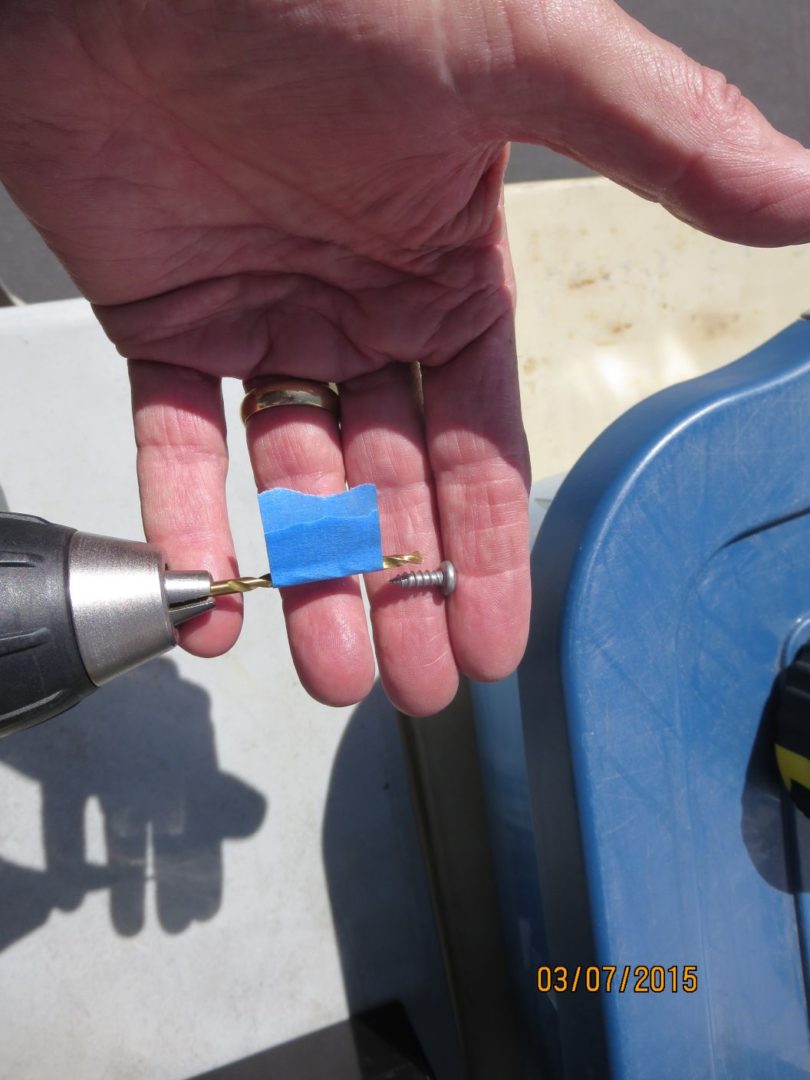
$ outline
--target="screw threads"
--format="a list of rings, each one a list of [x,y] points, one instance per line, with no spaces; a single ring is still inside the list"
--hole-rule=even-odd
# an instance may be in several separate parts
[[[401,587],[411,589],[415,588],[434,587],[441,588],[444,595],[448,596],[454,591],[456,584],[456,573],[454,565],[446,559],[437,570],[431,571],[413,571],[405,573],[391,579],[391,583]]]
[[[432,587],[439,587],[443,585],[444,581],[444,574],[439,570],[434,571],[415,571],[401,575],[393,579],[393,583],[397,584],[403,588]]]

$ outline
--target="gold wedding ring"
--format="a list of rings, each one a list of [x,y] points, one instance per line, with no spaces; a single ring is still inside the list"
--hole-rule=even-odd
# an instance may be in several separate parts
[[[338,393],[329,384],[312,380],[279,377],[266,380],[259,385],[248,391],[241,404],[241,417],[246,426],[249,419],[257,413],[270,408],[294,405],[303,405],[327,410],[339,419],[340,406]]]

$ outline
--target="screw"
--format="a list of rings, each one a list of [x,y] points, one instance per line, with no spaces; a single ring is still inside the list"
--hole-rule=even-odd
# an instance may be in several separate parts
[[[438,569],[433,571],[412,571],[391,579],[391,583],[404,588],[433,587],[440,587],[444,596],[448,596],[454,591],[457,581],[457,576],[455,568],[452,562],[444,560]]]

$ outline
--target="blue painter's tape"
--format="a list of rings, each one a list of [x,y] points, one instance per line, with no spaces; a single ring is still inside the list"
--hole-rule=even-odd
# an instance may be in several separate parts
[[[273,584],[277,586],[295,585],[379,570],[383,568],[383,561],[377,493],[374,484],[366,484],[332,496],[312,496],[280,487],[262,492],[258,498]]]

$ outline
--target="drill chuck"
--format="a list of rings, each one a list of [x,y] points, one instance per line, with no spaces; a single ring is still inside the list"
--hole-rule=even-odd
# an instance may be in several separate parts
[[[178,625],[214,607],[211,576],[206,572],[168,573],[161,552],[149,544],[83,533],[26,515],[4,513],[0,515],[0,736],[36,724],[72,707],[95,688],[174,647]]]

